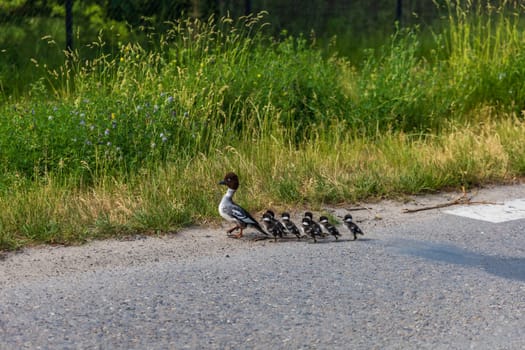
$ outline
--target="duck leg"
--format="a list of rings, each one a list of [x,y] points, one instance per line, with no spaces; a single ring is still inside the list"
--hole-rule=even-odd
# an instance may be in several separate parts
[[[226,231],[228,236],[231,236],[232,232],[239,229],[240,227],[241,226],[237,225],[236,226]]]
[[[237,234],[228,236],[230,237],[239,239],[240,238],[243,236],[243,228],[240,226],[236,227],[240,229],[240,232]]]

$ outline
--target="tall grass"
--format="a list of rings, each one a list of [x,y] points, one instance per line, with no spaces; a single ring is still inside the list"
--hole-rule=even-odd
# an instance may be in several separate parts
[[[173,232],[190,223],[204,223],[217,216],[217,206],[224,189],[217,184],[226,171],[234,169],[242,179],[237,199],[257,216],[258,211],[268,207],[301,211],[304,206],[319,208],[323,205],[350,202],[373,198],[388,198],[463,186],[470,187],[493,182],[509,182],[522,175],[525,168],[525,156],[522,145],[525,140],[525,123],[510,117],[501,121],[491,122],[472,128],[450,125],[447,132],[432,137],[412,135],[399,132],[378,134],[372,143],[371,138],[347,135],[339,138],[321,139],[296,147],[280,136],[253,142],[245,142],[190,159],[171,162],[163,166],[147,168],[125,177],[106,177],[92,186],[81,188],[64,183],[50,174],[44,179],[4,191],[0,201],[1,224],[0,241],[3,249],[15,248],[22,245],[46,242],[64,244],[78,243],[95,238],[125,235],[135,232]]]
[[[524,125],[522,113],[524,64],[519,57],[524,45],[517,11],[510,19],[506,8],[473,13],[490,20],[483,22],[468,14],[473,10],[451,4],[445,32],[435,33],[435,46],[430,55],[421,55],[418,29],[399,31],[380,50],[368,51],[363,62],[352,62],[342,56],[328,55],[316,46],[314,38],[268,35],[263,14],[234,19],[182,20],[172,23],[168,31],[150,35],[148,48],[136,42],[124,43],[115,53],[107,54],[102,39],[91,44],[101,52],[95,59],[83,59],[78,52],[71,54],[63,66],[51,70],[40,64],[34,69],[46,69],[46,79],[33,82],[29,96],[0,105],[0,166],[0,249],[10,249],[33,243],[70,243],[134,232],[169,232],[191,223],[204,223],[217,216],[216,207],[222,193],[216,182],[228,171],[235,170],[243,180],[237,199],[254,212],[265,207],[319,206],[326,204],[496,182],[511,181],[525,173]]]
[[[448,18],[449,27],[444,44],[449,55],[448,62],[451,78],[449,82],[452,92],[458,101],[456,107],[461,114],[482,104],[486,104],[513,111],[518,112],[524,109],[523,100],[524,89],[521,82],[525,76],[525,59],[523,53],[524,42],[522,32],[523,25],[520,14],[523,9],[519,3],[511,1],[501,1],[498,6],[488,3],[483,6],[479,3],[468,1],[464,8],[450,0],[446,0],[449,11]]]
[[[43,82],[34,84],[30,100],[4,106],[4,111],[13,117],[0,120],[0,129],[9,131],[11,138],[0,141],[7,172],[18,172],[27,177],[56,172],[72,174],[82,182],[97,177],[141,169],[153,163],[204,154],[245,137],[244,130],[251,130],[249,138],[260,138],[280,128],[287,128],[290,138],[300,142],[315,124],[328,124],[345,113],[347,102],[339,86],[338,66],[324,59],[320,51],[308,47],[306,39],[287,37],[277,42],[263,34],[264,26],[261,16],[249,16],[234,24],[230,18],[223,18],[217,23],[212,17],[206,22],[186,20],[174,23],[171,30],[157,40],[158,50],[147,51],[138,44],[124,44],[116,55],[102,54],[94,60],[83,61],[75,53],[62,69],[49,72],[48,83],[56,98],[50,99]],[[97,42],[92,45],[104,46]]]

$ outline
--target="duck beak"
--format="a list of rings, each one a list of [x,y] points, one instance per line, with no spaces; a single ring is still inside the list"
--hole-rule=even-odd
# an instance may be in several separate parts
[[[226,185],[226,182],[223,180],[221,180],[218,184],[222,185]]]

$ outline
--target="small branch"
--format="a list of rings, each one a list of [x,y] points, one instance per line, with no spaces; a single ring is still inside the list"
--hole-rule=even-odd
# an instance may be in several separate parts
[[[472,197],[468,197],[464,191],[461,196],[456,199],[449,202],[439,204],[432,206],[425,207],[413,209],[404,209],[402,213],[413,213],[422,211],[442,208],[457,205],[466,205],[483,204],[487,204],[502,205],[502,203],[491,202],[487,201],[472,201]]]
[[[362,207],[355,207],[353,208],[348,208],[345,210],[350,211],[358,211],[365,210],[369,210],[372,208]]]

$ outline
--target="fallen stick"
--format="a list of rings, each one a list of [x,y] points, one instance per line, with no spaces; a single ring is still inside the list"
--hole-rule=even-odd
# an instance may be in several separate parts
[[[365,210],[369,210],[372,208],[362,207],[355,207],[353,208],[348,208],[345,210],[352,211],[358,211]]]
[[[502,205],[502,203],[491,202],[487,201],[472,201],[472,197],[467,197],[465,191],[461,196],[456,199],[449,202],[439,204],[432,206],[425,207],[413,209],[404,209],[402,213],[413,213],[422,211],[442,208],[451,206],[456,205],[464,205],[483,204],[487,204]]]

